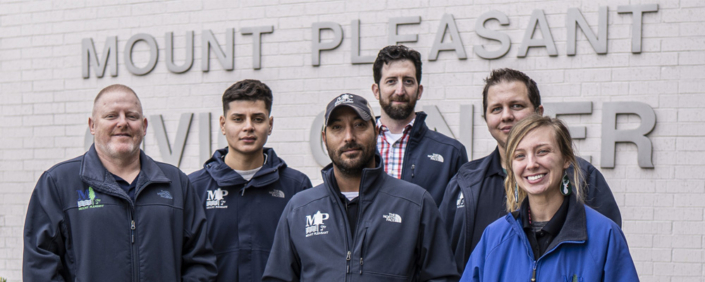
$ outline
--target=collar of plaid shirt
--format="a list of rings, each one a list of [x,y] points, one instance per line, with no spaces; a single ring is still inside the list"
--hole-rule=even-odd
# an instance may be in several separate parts
[[[380,122],[382,121],[378,118],[376,123],[379,133],[377,140],[377,148],[381,156],[384,163],[384,168],[386,173],[391,176],[400,179],[405,151],[406,147],[408,143],[410,134],[409,133],[413,127],[415,119],[405,126],[402,132],[402,137],[394,143],[390,144],[385,137],[385,133],[390,130]]]

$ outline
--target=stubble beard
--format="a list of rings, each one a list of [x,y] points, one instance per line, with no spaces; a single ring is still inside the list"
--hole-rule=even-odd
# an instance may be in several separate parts
[[[416,102],[416,99],[411,99],[407,96],[403,96],[395,99],[390,98],[389,100],[380,99],[380,103],[382,108],[387,115],[391,118],[395,120],[403,120],[407,118],[411,115],[414,110]],[[406,104],[397,105],[393,105],[392,102],[406,102]]]
[[[338,150],[336,150],[329,148],[327,150],[333,164],[340,172],[347,176],[352,177],[359,177],[362,175],[362,171],[370,162],[374,157],[374,151],[369,148],[374,148],[374,146],[369,146],[366,148],[361,146],[357,143],[352,143],[346,145]],[[351,148],[361,148],[362,150],[360,155],[358,158],[349,160],[343,160],[342,156],[342,151]]]

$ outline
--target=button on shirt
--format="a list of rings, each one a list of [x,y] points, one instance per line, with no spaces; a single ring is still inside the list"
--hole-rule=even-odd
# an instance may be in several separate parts
[[[402,166],[404,154],[409,141],[410,135],[409,133],[413,126],[415,119],[405,126],[402,132],[402,136],[397,140],[389,140],[387,137],[388,133],[391,133],[387,127],[381,123],[381,119],[377,119],[377,126],[379,133],[377,140],[377,148],[383,160],[385,172],[389,175],[396,178],[401,179]]]

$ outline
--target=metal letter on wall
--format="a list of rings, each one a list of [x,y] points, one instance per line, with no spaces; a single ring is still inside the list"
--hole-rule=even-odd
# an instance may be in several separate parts
[[[273,26],[260,26],[256,27],[246,27],[241,29],[241,33],[244,35],[253,35],[253,51],[252,56],[253,62],[252,60],[253,69],[261,69],[261,34],[266,33],[273,33]]]
[[[198,115],[199,135],[199,160],[201,164],[206,162],[210,158],[212,153],[211,130],[211,113],[201,113]]]
[[[658,12],[658,4],[650,4],[646,5],[634,5],[618,6],[618,14],[633,13],[632,20],[632,53],[641,53],[642,25],[642,17],[643,13],[648,12]]]
[[[82,39],[82,74],[83,78],[89,78],[89,68],[92,67],[97,78],[102,78],[108,65],[110,65],[110,73],[112,77],[117,77],[117,37],[112,36],[106,38],[104,49],[100,61],[98,58],[92,38],[86,38]]]
[[[588,101],[589,102],[567,102],[547,103],[543,103],[544,109],[544,116],[548,116],[555,119],[558,115],[583,114],[591,114],[593,109],[592,106],[592,102]],[[569,126],[568,129],[572,139],[586,139],[586,127],[582,126]]]
[[[320,22],[312,24],[312,51],[311,55],[312,59],[312,66],[320,66],[320,52],[323,50],[332,50],[338,47],[342,42],[343,38],[343,34],[342,27],[338,23],[330,22]],[[323,42],[320,41],[320,32],[325,29],[331,30],[333,33],[333,38],[331,41]]]
[[[192,67],[194,59],[194,31],[186,31],[184,36],[185,38],[185,54],[184,63],[181,65],[177,65],[174,63],[174,59],[173,32],[169,32],[165,33],[165,42],[166,60],[167,68],[170,72],[177,73],[183,73],[187,71]]]
[[[201,47],[202,51],[201,60],[201,67],[203,72],[208,72],[210,69],[210,52],[212,49],[224,70],[234,70],[234,28],[228,28],[225,33],[226,37],[225,50],[223,50],[211,30],[203,30],[202,37],[202,43]]]
[[[489,51],[482,45],[474,45],[473,50],[480,58],[487,59],[496,59],[502,57],[510,50],[511,44],[511,39],[507,34],[485,28],[485,23],[491,19],[495,19],[499,21],[500,25],[505,26],[510,24],[509,19],[506,14],[495,10],[482,14],[476,21],[475,31],[478,36],[487,39],[499,41],[501,44],[500,48],[494,51]]]
[[[615,148],[617,142],[628,142],[636,144],[638,152],[638,163],[641,168],[653,168],[652,157],[653,150],[651,141],[646,135],[652,131],[656,123],[656,118],[654,110],[647,104],[640,102],[605,102],[603,106],[601,154],[601,168],[613,168],[615,161]],[[636,129],[624,130],[616,130],[616,118],[618,114],[637,114],[641,119],[641,124]]]
[[[164,124],[162,115],[154,115],[150,117],[152,120],[157,121],[152,123],[154,126],[158,146],[164,162],[179,167],[188,134],[190,129],[190,125],[193,117],[193,113],[183,113],[180,118],[173,148],[170,144]]]
[[[549,56],[557,56],[558,54],[553,38],[550,32],[545,14],[543,10],[537,9],[532,12],[531,17],[518,52],[517,57],[522,58],[526,57],[529,47],[546,47]],[[542,34],[542,39],[537,39],[533,38],[537,25],[540,29]]]
[[[356,20],[352,20],[351,23],[352,36],[351,37],[351,64],[362,64],[373,63],[376,57],[374,56],[360,56],[360,19]]]
[[[329,164],[331,161],[327,154],[327,151],[323,142],[322,136],[322,132],[324,121],[325,112],[320,112],[313,121],[311,125],[309,139],[309,145],[311,153],[315,160],[319,165],[323,167]]]
[[[459,59],[467,59],[467,57],[456,25],[452,14],[444,14],[440,22],[429,56],[429,61],[436,61],[440,51],[455,51]],[[446,29],[450,36],[450,40],[446,42],[442,42],[446,32]]]
[[[460,110],[459,133],[459,137],[458,141],[465,146],[468,160],[472,160],[473,142],[473,136],[474,114],[474,105],[460,105]]]
[[[571,56],[576,54],[577,27],[581,27],[580,28],[597,54],[607,54],[607,42],[608,10],[608,6],[603,6],[599,7],[598,26],[598,36],[596,36],[588,24],[586,20],[578,8],[569,8],[566,17],[566,24],[567,36],[566,43],[567,55]]]
[[[158,58],[158,48],[157,43],[154,37],[148,34],[144,33],[139,33],[129,38],[125,46],[124,55],[124,63],[128,71],[136,75],[145,75],[152,71],[156,65]],[[148,44],[149,48],[149,59],[146,65],[140,68],[134,65],[132,57],[133,50],[135,45],[138,41],[143,41]]]
[[[388,45],[396,45],[400,43],[410,43],[418,41],[418,34],[404,34],[402,35],[398,34],[398,25],[420,24],[421,20],[421,16],[411,16],[409,17],[397,17],[389,19],[388,40]]]

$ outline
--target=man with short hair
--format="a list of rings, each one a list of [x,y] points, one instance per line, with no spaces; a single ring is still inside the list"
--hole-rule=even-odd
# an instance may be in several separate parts
[[[227,147],[216,151],[211,158],[204,163],[204,168],[189,175],[192,182],[204,204],[208,223],[208,234],[217,256],[218,276],[216,281],[260,281],[269,255],[278,221],[285,206],[294,194],[312,186],[309,178],[302,173],[289,167],[271,148],[263,148],[272,131],[274,119],[271,115],[273,96],[270,88],[258,80],[247,79],[238,82],[229,87],[222,96],[223,114],[220,118],[220,128],[228,143]]]
[[[87,122],[95,139],[94,145],[82,156],[56,165],[41,175],[30,200],[24,231],[23,280],[29,281],[212,281],[216,274],[215,258],[206,234],[206,218],[199,200],[186,175],[174,166],[154,161],[139,149],[147,128],[147,120],[143,115],[141,103],[134,91],[126,86],[117,84],[103,88],[95,98],[92,115]]]
[[[485,229],[489,224],[506,215],[504,181],[507,175],[504,167],[505,155],[505,146],[509,132],[516,123],[533,114],[543,115],[543,108],[539,91],[536,82],[520,71],[506,68],[493,70],[489,77],[485,79],[486,84],[483,91],[483,113],[490,133],[497,142],[497,147],[489,156],[469,162],[463,165],[447,186],[440,210],[450,237],[458,270],[462,273],[472,251],[479,241]],[[577,158],[586,184],[585,203],[621,226],[621,214],[610,189],[601,173],[585,159]],[[568,170],[568,175],[572,175],[572,165]]]
[[[437,205],[442,201],[445,186],[462,165],[468,161],[466,149],[460,142],[428,128],[425,123],[426,113],[414,111],[416,103],[421,97],[423,93],[423,87],[420,83],[422,74],[420,53],[401,45],[392,45],[381,49],[373,65],[374,83],[371,88],[382,109],[381,116],[375,121],[378,129],[377,147],[384,163],[384,169],[390,176],[416,184],[428,190]]]
[[[376,149],[377,130],[374,124],[372,109],[364,98],[353,94],[342,94],[328,103],[322,136],[332,162],[321,171],[324,183],[295,195],[285,208],[276,231],[275,240],[263,279],[269,281],[456,281],[459,277],[437,208],[428,192],[417,185],[397,179],[386,174]]]

